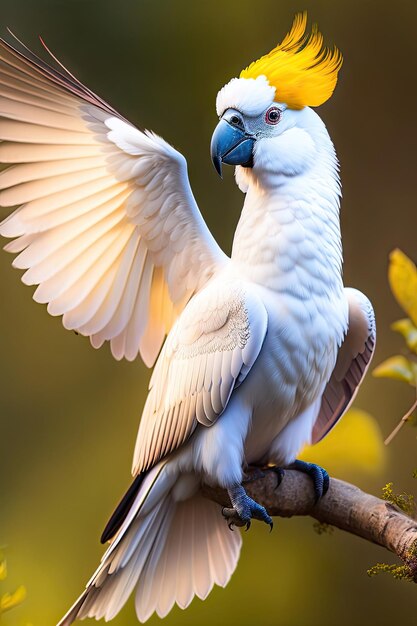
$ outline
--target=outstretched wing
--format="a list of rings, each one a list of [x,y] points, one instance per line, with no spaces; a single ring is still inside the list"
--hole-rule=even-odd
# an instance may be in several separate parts
[[[192,298],[171,331],[159,357],[150,382],[150,389],[140,424],[133,462],[133,475],[143,472],[186,441],[199,423],[208,426],[212,425],[225,409],[234,388],[244,380],[260,352],[267,329],[267,315],[265,307],[256,294],[245,290],[242,284],[223,281],[219,279],[212,282],[202,291]]]
[[[188,180],[186,161],[182,155],[158,136],[138,130],[63,68],[58,72],[26,49],[21,53],[0,39],[0,162],[12,165],[0,173],[0,206],[17,208],[0,224],[0,234],[15,239],[4,248],[18,254],[12,265],[26,271],[21,279],[28,285],[39,285],[34,294],[36,302],[47,303],[51,315],[62,315],[64,326],[89,337],[95,348],[110,340],[113,356],[133,360],[139,352],[147,365],[152,365],[176,316],[188,300],[227,260],[210,233],[196,205]]]
[[[332,428],[352,404],[361,383],[368,369],[374,353],[376,338],[376,331],[374,311],[371,304],[364,294],[354,289],[344,289],[349,303],[349,326],[347,334],[340,348],[335,368],[323,394],[320,410],[313,429],[312,440],[313,444],[321,440]]]

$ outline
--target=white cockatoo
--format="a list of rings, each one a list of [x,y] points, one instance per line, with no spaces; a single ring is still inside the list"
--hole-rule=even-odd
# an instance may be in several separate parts
[[[64,327],[89,337],[96,349],[109,340],[114,357],[132,360],[139,354],[150,368],[156,361],[138,433],[133,462],[134,481],[102,534],[109,547],[83,593],[59,624],[65,626],[85,617],[113,619],[135,589],[137,618],[144,623],[154,612],[164,617],[175,603],[185,609],[195,595],[204,599],[215,584],[225,586],[237,565],[241,544],[240,532],[230,532],[229,524],[248,524],[253,517],[272,524],[268,511],[247,496],[243,484],[246,465],[286,467],[290,464],[312,476],[318,498],[327,490],[328,476],[320,467],[295,460],[302,446],[321,439],[348,408],[369,364],[376,339],[372,305],[360,291],[343,288],[339,209],[340,187],[336,155],[324,123],[312,109],[331,97],[342,61],[339,51],[326,49],[316,28],[306,35],[306,14],[299,14],[284,41],[222,88],[217,97],[218,124],[212,139],[212,161],[220,174],[223,163],[236,165],[236,182],[246,196],[229,258],[220,250],[199,212],[190,187],[185,158],[156,134],[140,131],[63,68],[53,69],[18,42],[18,50],[2,40],[0,59],[0,161],[11,165],[0,173],[0,205],[15,209],[1,224],[0,233],[12,239],[5,249],[17,255],[12,265],[25,271],[22,281],[37,286],[33,299],[47,304],[51,315],[62,315]],[[203,483],[226,488],[233,508],[225,510],[200,494]]]

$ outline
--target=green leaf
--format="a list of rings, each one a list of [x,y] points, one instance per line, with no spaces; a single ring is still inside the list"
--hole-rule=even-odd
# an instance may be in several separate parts
[[[404,338],[409,349],[417,355],[417,328],[408,317],[395,322],[391,325],[391,329],[401,334]]]
[[[417,269],[414,263],[399,249],[394,249],[390,255],[390,261],[388,273],[389,282],[392,292],[398,303],[411,320],[417,327]]]
[[[26,596],[26,590],[24,586],[20,586],[12,593],[5,593],[0,599],[0,614],[13,608],[17,606],[22,603]]]
[[[389,358],[376,367],[373,371],[373,376],[380,378],[389,378],[406,382],[415,387],[417,384],[417,364],[410,361],[404,356],[400,355],[397,355]]]

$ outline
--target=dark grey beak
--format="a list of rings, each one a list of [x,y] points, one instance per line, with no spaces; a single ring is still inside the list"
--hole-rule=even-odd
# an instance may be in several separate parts
[[[211,142],[211,156],[213,164],[220,177],[222,177],[222,163],[233,165],[242,165],[248,167],[252,167],[253,163],[253,148],[255,140],[242,129],[234,126],[224,119],[221,119],[213,134]]]

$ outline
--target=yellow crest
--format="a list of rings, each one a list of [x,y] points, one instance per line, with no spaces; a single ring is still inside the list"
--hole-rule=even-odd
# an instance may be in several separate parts
[[[256,78],[261,75],[265,75],[270,85],[276,88],[275,100],[285,103],[292,109],[301,109],[306,106],[317,107],[329,99],[333,92],[337,82],[337,75],[343,61],[341,52],[335,47],[332,51],[323,46],[323,36],[318,30],[317,25],[313,25],[311,33],[306,35],[307,13],[303,12],[296,15],[291,29],[282,42],[266,55],[254,62],[240,73],[240,78]]]

